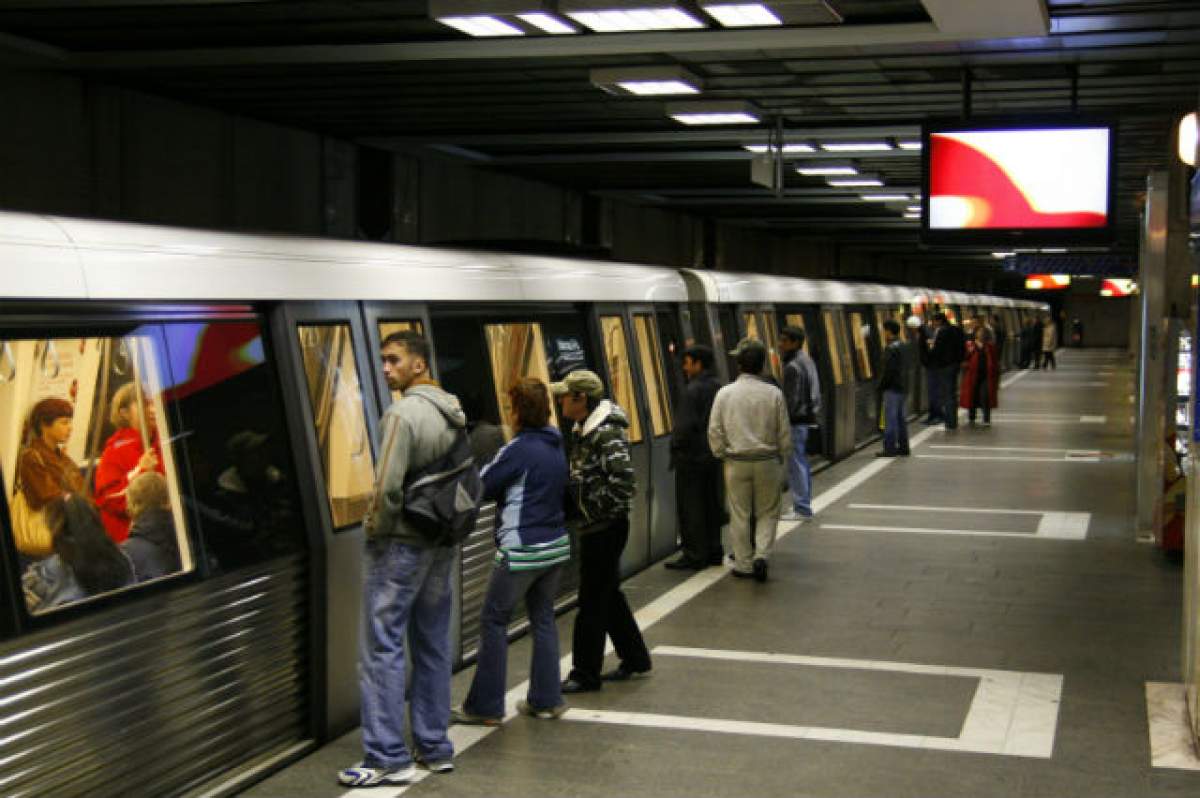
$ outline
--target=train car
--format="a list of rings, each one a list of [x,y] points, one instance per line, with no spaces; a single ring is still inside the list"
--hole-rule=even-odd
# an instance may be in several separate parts
[[[10,796],[228,793],[358,724],[356,645],[360,606],[362,521],[372,486],[378,419],[392,399],[377,363],[381,340],[396,330],[418,329],[434,344],[434,375],[462,400],[479,445],[506,439],[505,387],[518,375],[556,381],[575,368],[593,368],[632,418],[630,434],[639,489],[621,572],[627,576],[671,554],[678,546],[668,442],[681,383],[678,358],[684,346],[697,340],[725,350],[743,335],[761,336],[772,350],[771,369],[778,375],[777,329],[786,324],[805,327],[825,385],[827,415],[820,451],[832,462],[879,433],[870,397],[883,318],[906,319],[929,291],[750,275],[718,274],[589,261],[297,238],[230,234],[4,213],[0,215],[0,306],[0,469],[5,493],[0,540],[0,679],[6,687],[0,719],[0,793]],[[494,508],[485,507],[477,528],[457,553],[453,650],[459,666],[471,661],[478,645],[478,615],[491,568]],[[79,526],[93,536],[88,547],[71,549],[44,539],[54,499],[66,492],[93,499]],[[149,568],[132,549],[152,543],[162,556]],[[567,579],[558,602],[573,603],[576,584]],[[974,304],[1001,308],[1007,301],[978,296]]]

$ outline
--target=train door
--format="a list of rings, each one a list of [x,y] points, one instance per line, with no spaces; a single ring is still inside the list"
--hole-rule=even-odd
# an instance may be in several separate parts
[[[645,428],[650,451],[650,481],[639,485],[639,491],[648,492],[649,506],[649,561],[653,562],[670,554],[677,548],[677,526],[674,478],[670,470],[670,437],[674,421],[674,406],[670,392],[673,372],[680,372],[666,350],[669,345],[663,339],[672,334],[678,322],[677,315],[663,309],[657,313],[647,306],[633,306],[630,310],[637,355],[633,360],[647,414]]]
[[[369,353],[367,332],[358,306],[353,301],[283,304],[273,320],[275,339],[279,342],[281,374],[284,380],[287,410],[312,457],[299,458],[297,465],[310,471],[302,482],[315,486],[316,523],[323,537],[324,564],[323,599],[318,621],[323,623],[327,734],[337,734],[359,724],[359,704],[357,666],[358,634],[361,620],[363,522],[373,488],[379,407],[374,390],[376,363]]]
[[[856,418],[855,382],[844,318],[841,308],[836,306],[826,306],[821,309],[821,330],[832,381],[828,414],[831,420],[831,429],[828,439],[833,459],[840,459],[854,450]]]
[[[631,318],[626,309],[618,305],[596,305],[593,310],[593,318],[600,340],[600,354],[604,365],[599,371],[609,387],[609,398],[624,410],[629,420],[628,433],[637,489],[630,515],[630,534],[621,561],[622,578],[635,573],[649,562],[651,547],[651,509],[654,499],[652,452],[654,445],[653,429],[649,413],[635,377],[634,350]]]
[[[871,350],[871,336],[868,311],[862,307],[851,307],[844,310],[849,349],[853,363],[851,375],[855,383],[854,400],[855,413],[854,426],[855,445],[863,444],[878,434],[880,417],[876,384],[876,361]]]
[[[560,308],[433,307],[431,333],[437,346],[438,376],[444,388],[458,397],[467,416],[472,450],[477,461],[486,464],[513,435],[508,389],[518,378],[533,377],[548,385],[576,369],[597,369],[588,340],[586,322],[575,306],[565,305]],[[496,503],[484,503],[476,529],[463,543],[459,568],[459,663],[469,662],[477,653],[480,640],[479,619],[495,558],[494,534],[496,519]],[[573,600],[578,586],[577,567],[564,571],[555,605],[561,607]],[[523,605],[518,607],[509,625],[510,632],[520,631],[528,623]],[[571,424],[558,417],[557,403],[551,402],[551,423],[569,432]],[[572,541],[573,550],[577,551],[577,541]]]

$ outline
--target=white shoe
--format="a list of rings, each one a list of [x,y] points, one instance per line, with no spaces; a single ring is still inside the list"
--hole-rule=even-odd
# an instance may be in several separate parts
[[[802,520],[806,517],[793,510],[788,510],[780,515],[780,520],[789,522]]]
[[[383,785],[405,785],[410,783],[417,777],[417,768],[413,765],[400,769],[394,769],[367,767],[361,764],[339,771],[338,782],[343,786],[361,788],[368,788]]]

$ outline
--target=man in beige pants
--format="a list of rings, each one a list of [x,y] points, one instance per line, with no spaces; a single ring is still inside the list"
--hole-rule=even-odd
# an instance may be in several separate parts
[[[736,380],[718,391],[713,404],[708,432],[708,438],[713,455],[724,462],[724,476],[730,512],[730,539],[734,557],[733,576],[767,581],[768,559],[774,543],[780,512],[783,465],[791,451],[791,435],[786,403],[781,389],[761,377],[767,356],[765,347],[759,340],[746,338],[739,342],[734,354],[740,374]],[[752,515],[756,521],[751,529]]]

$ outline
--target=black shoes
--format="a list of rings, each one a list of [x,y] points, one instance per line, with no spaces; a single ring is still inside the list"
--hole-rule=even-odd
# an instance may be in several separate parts
[[[758,582],[763,583],[767,581],[768,577],[768,564],[765,559],[760,558],[753,560],[753,578]]]
[[[694,561],[684,556],[680,556],[679,558],[665,563],[664,568],[671,570],[702,570],[708,566]]]
[[[601,690],[602,685],[600,683],[590,684],[581,682],[574,678],[569,678],[561,683],[561,692],[564,694],[572,694],[588,692],[593,692]]]
[[[886,450],[876,452],[875,457],[880,458],[889,458],[899,456],[896,452]]]
[[[601,674],[601,681],[606,682],[620,682],[647,676],[651,670],[649,667],[643,670],[635,670],[627,668],[624,664],[620,664],[615,668],[607,672]]]

